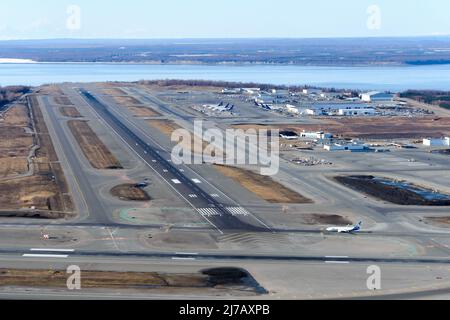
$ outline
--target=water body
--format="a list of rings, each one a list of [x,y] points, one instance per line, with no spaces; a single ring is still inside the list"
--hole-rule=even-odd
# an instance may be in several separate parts
[[[48,83],[71,82],[128,81],[163,79],[198,79],[266,83],[278,85],[311,85],[329,87],[368,90],[381,90],[402,91],[408,89],[427,89],[450,90],[450,65],[412,66],[395,66],[383,67],[379,66],[361,67],[331,67],[263,65],[248,66],[212,65],[155,65],[121,64],[69,63],[60,64],[50,63],[40,63],[38,64],[0,64],[0,86],[13,85],[39,85]]]
[[[375,180],[383,184],[391,186],[409,191],[417,194],[424,198],[424,199],[433,201],[434,200],[446,200],[450,201],[450,195],[444,194],[431,190],[414,185],[407,182],[401,181],[396,181],[379,178],[375,178]]]

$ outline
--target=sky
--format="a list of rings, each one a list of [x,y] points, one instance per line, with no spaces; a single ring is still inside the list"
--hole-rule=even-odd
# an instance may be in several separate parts
[[[97,0],[0,0],[0,40],[27,39],[84,38],[239,38],[293,38],[338,37],[371,37],[445,35],[450,35],[450,1],[446,0],[307,0],[129,0],[125,1]]]

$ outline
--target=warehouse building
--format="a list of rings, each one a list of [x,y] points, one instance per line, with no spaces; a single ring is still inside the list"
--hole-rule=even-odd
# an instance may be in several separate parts
[[[376,91],[370,91],[372,92],[363,93],[361,96],[361,100],[365,102],[384,102],[393,101],[394,97],[394,95],[389,93],[384,93]]]
[[[442,139],[438,139],[428,138],[423,140],[423,144],[426,146],[450,146],[450,137],[447,137]]]

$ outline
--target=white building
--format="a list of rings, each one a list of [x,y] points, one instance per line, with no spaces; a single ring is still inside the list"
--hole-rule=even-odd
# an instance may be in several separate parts
[[[423,144],[426,146],[450,146],[450,137],[445,137],[447,138],[439,139],[435,139],[431,138],[425,139],[423,140]]]
[[[255,94],[259,94],[261,91],[261,89],[259,88],[242,88],[242,92],[246,94],[252,95]]]
[[[354,105],[356,106],[348,106],[344,108],[340,108],[337,113],[341,116],[356,116],[367,115],[365,116],[375,115],[376,110],[372,107],[362,106],[358,106]]]
[[[325,139],[329,139],[333,138],[333,135],[330,133],[326,133],[322,131],[316,132],[310,132],[302,131],[304,132],[300,133],[300,138],[307,139],[319,139],[323,140]]]
[[[361,114],[366,114],[364,113],[370,114],[375,113],[375,108],[371,107],[366,104],[358,103],[317,103],[309,106],[305,109],[304,113],[308,115],[314,115],[318,116],[323,115],[355,115],[354,113]],[[350,110],[354,112],[351,114]],[[344,111],[348,109],[348,112]]]
[[[337,144],[325,145],[324,148],[325,150],[330,151],[350,151],[354,152],[361,151],[369,151],[370,149],[367,145],[354,143],[352,144]]]
[[[320,95],[322,92],[322,90],[318,89],[303,89],[303,94],[310,95]]]
[[[240,88],[236,89],[238,88],[226,88],[222,90],[222,93],[225,94],[240,94],[242,92]]]
[[[393,101],[394,97],[394,95],[392,94],[379,92],[377,91],[373,91],[371,92],[363,93],[361,96],[361,100],[365,102],[382,102]]]
[[[299,114],[300,112],[298,108],[298,107],[291,105],[288,104],[284,107],[286,107],[287,112],[294,114]]]

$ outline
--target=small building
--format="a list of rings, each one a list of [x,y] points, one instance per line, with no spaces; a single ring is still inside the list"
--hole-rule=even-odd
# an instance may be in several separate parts
[[[338,111],[338,115],[343,116],[370,116],[375,115],[376,111],[373,107],[361,106],[348,106],[344,108],[340,108]]]
[[[355,143],[351,144],[341,144],[335,143],[337,144],[329,144],[324,146],[324,149],[328,151],[343,151],[360,152],[369,151],[371,150],[367,145],[363,144],[359,144]]]
[[[313,140],[319,139],[324,140],[333,138],[333,135],[330,133],[326,133],[322,131],[316,132],[310,132],[302,131],[304,132],[300,133],[300,138],[307,139],[315,139]]]
[[[382,102],[393,101],[394,97],[394,95],[389,93],[384,93],[376,91],[370,91],[372,92],[363,93],[361,96],[361,100],[365,102]]]
[[[294,114],[299,114],[300,112],[298,108],[298,107],[291,105],[287,104],[285,107],[287,112]]]
[[[303,94],[308,95],[320,95],[322,92],[322,90],[318,89],[311,89],[307,88],[309,89],[303,89]]]
[[[366,104],[358,103],[341,103],[335,102],[337,103],[316,103],[307,107],[304,112],[305,114],[310,115],[314,115],[318,116],[323,115],[350,115],[350,112],[345,112],[345,110],[353,110],[353,113],[357,112],[362,114],[367,113],[375,113],[375,108],[371,107]]]
[[[280,133],[280,137],[284,139],[291,140],[296,140],[300,137],[294,132],[290,131],[283,131],[281,132]]]
[[[240,94],[242,92],[240,88],[226,88],[222,90],[222,94]]]
[[[426,146],[450,146],[450,137],[447,137],[442,139],[438,139],[428,138],[423,140],[423,144]]]
[[[252,95],[255,94],[259,94],[261,91],[261,89],[259,88],[242,88],[242,91],[243,93]]]

